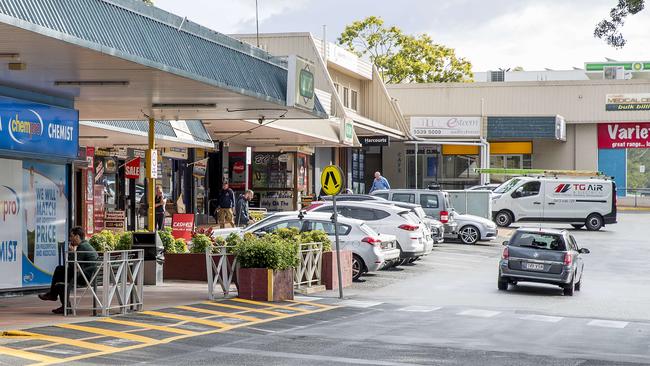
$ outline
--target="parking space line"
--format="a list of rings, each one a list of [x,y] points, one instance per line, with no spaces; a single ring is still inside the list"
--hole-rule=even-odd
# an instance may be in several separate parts
[[[0,355],[5,355],[23,359],[40,362],[50,362],[57,361],[57,359],[49,356],[44,355],[11,348],[7,347],[0,346]]]
[[[532,315],[528,315],[520,317],[521,320],[526,320],[543,322],[556,323],[562,320],[563,318],[564,317],[550,316],[540,315],[534,314],[530,314]]]
[[[260,318],[251,317],[249,316],[232,313],[224,312],[219,311],[200,308],[189,306],[178,306],[174,308],[185,310],[202,313],[211,315],[215,315],[224,317],[228,317],[243,320],[250,322],[255,322],[261,320]]]
[[[109,318],[105,318],[100,321],[111,323],[134,327],[149,330],[156,330],[171,333],[185,335],[193,335],[197,333],[195,332],[183,329],[171,327],[172,326],[165,326],[153,325],[139,322],[129,321],[119,319]]]
[[[383,302],[362,301],[358,300],[344,300],[339,303],[339,305],[349,307],[364,308],[368,308],[383,304]]]
[[[407,312],[431,312],[436,311],[442,309],[442,307],[424,306],[409,306],[402,308],[398,309],[398,311]]]
[[[242,310],[250,312],[255,312],[269,315],[278,316],[284,316],[288,314],[280,312],[279,312],[263,309],[258,309],[247,307],[228,304],[225,304],[217,302],[213,302],[207,301],[209,302],[204,302],[204,304],[208,304],[214,306],[227,308],[239,310]]]
[[[299,300],[287,300],[289,301],[298,304],[306,305],[315,307],[324,308],[329,308],[332,306],[328,305],[322,304],[316,302]]]
[[[603,320],[595,319],[586,324],[589,326],[593,326],[611,328],[622,329],[626,327],[629,323],[624,321],[619,321]]]
[[[501,313],[501,312],[497,311],[493,311],[476,309],[469,309],[471,310],[466,310],[459,313],[456,315],[468,316],[479,317],[488,318],[493,317]]]
[[[37,339],[47,341],[54,343],[63,344],[77,347],[99,351],[113,352],[119,350],[119,348],[104,345],[80,340],[67,338],[56,336],[47,335],[25,331],[20,331],[19,333],[25,336],[29,337],[33,339]]]
[[[249,304],[261,306],[265,306],[269,308],[274,308],[292,310],[296,310],[304,312],[307,312],[308,310],[300,308],[290,306],[286,305],[281,305],[264,303],[247,299],[233,298],[232,301]]]
[[[155,339],[135,334],[125,332],[110,330],[103,328],[99,328],[74,324],[60,324],[56,327],[67,329],[76,330],[84,332],[107,336],[110,337],[124,339],[142,343],[154,343],[159,342]]]
[[[185,321],[195,323],[206,325],[218,328],[230,328],[233,326],[228,324],[202,318],[196,318],[188,316],[185,316],[177,314],[166,313],[157,311],[144,311],[140,313],[143,314],[150,315],[159,317],[172,319]]]

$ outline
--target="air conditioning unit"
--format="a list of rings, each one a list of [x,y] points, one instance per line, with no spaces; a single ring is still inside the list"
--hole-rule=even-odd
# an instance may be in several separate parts
[[[604,79],[609,80],[625,80],[626,78],[626,74],[625,70],[623,66],[608,66],[610,67],[605,67],[603,71],[604,75]]]

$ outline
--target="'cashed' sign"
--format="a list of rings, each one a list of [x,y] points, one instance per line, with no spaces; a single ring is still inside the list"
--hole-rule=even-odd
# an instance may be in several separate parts
[[[633,148],[650,148],[650,122],[646,123],[604,123],[598,125],[598,147],[602,149]]]

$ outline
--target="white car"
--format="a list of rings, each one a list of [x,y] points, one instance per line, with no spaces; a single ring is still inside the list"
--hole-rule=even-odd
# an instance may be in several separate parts
[[[340,216],[338,220],[339,241],[340,249],[352,251],[353,255],[352,271],[354,280],[358,279],[363,273],[376,271],[393,265],[399,258],[400,252],[397,246],[396,237],[392,235],[379,234],[362,221]],[[334,225],[331,220],[331,214],[322,213],[293,211],[277,213],[243,229],[236,228],[215,230],[213,236],[227,237],[231,232],[236,232],[241,235],[248,232],[258,235],[269,233],[281,228],[296,228],[301,231],[322,230],[328,235],[334,249],[335,244]]]
[[[455,220],[458,224],[458,232],[455,234],[448,234],[446,238],[455,239],[459,239],[466,244],[474,244],[478,241],[488,241],[495,240],[498,235],[497,225],[492,221],[479,216],[464,214],[460,214],[454,211],[451,212]]]
[[[427,240],[425,233],[424,224],[410,210],[390,205],[374,203],[370,201],[352,202],[350,201],[337,203],[337,209],[340,215],[342,216],[361,220],[378,232],[396,236],[402,261],[411,261],[411,258],[415,258],[425,255],[427,248]],[[307,209],[311,212],[320,212],[333,213],[332,202],[316,202]]]

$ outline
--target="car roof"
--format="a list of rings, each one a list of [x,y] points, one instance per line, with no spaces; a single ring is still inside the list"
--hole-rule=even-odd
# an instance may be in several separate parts
[[[385,193],[396,192],[403,193],[401,192],[408,193],[445,193],[444,191],[435,189],[434,190],[428,189],[389,189],[387,190],[379,190],[373,191],[373,195],[375,193]]]
[[[520,232],[531,232],[540,233],[551,234],[562,235],[567,234],[567,230],[561,229],[539,228],[530,227],[526,228],[519,228],[515,231]]]
[[[364,194],[340,194],[342,195],[337,195],[337,201],[350,201],[350,199],[360,198],[364,198],[368,200],[379,201],[388,201],[384,199],[385,198]],[[332,201],[332,196],[322,196],[322,199],[326,201]]]
[[[328,213],[308,211],[302,211],[303,219],[319,220],[323,220],[330,221],[332,214]],[[283,218],[298,218],[301,211],[283,211],[272,214],[270,217],[271,220]],[[354,224],[359,225],[365,223],[361,220],[346,217],[339,215],[338,218],[339,223]]]
[[[411,211],[406,208],[398,207],[392,204],[386,204],[386,202],[377,203],[372,201],[345,201],[340,203],[340,205],[360,207],[367,208],[382,209],[386,209],[391,210],[396,212],[400,212]],[[318,207],[327,206],[331,206],[332,204],[331,200],[323,203]]]

